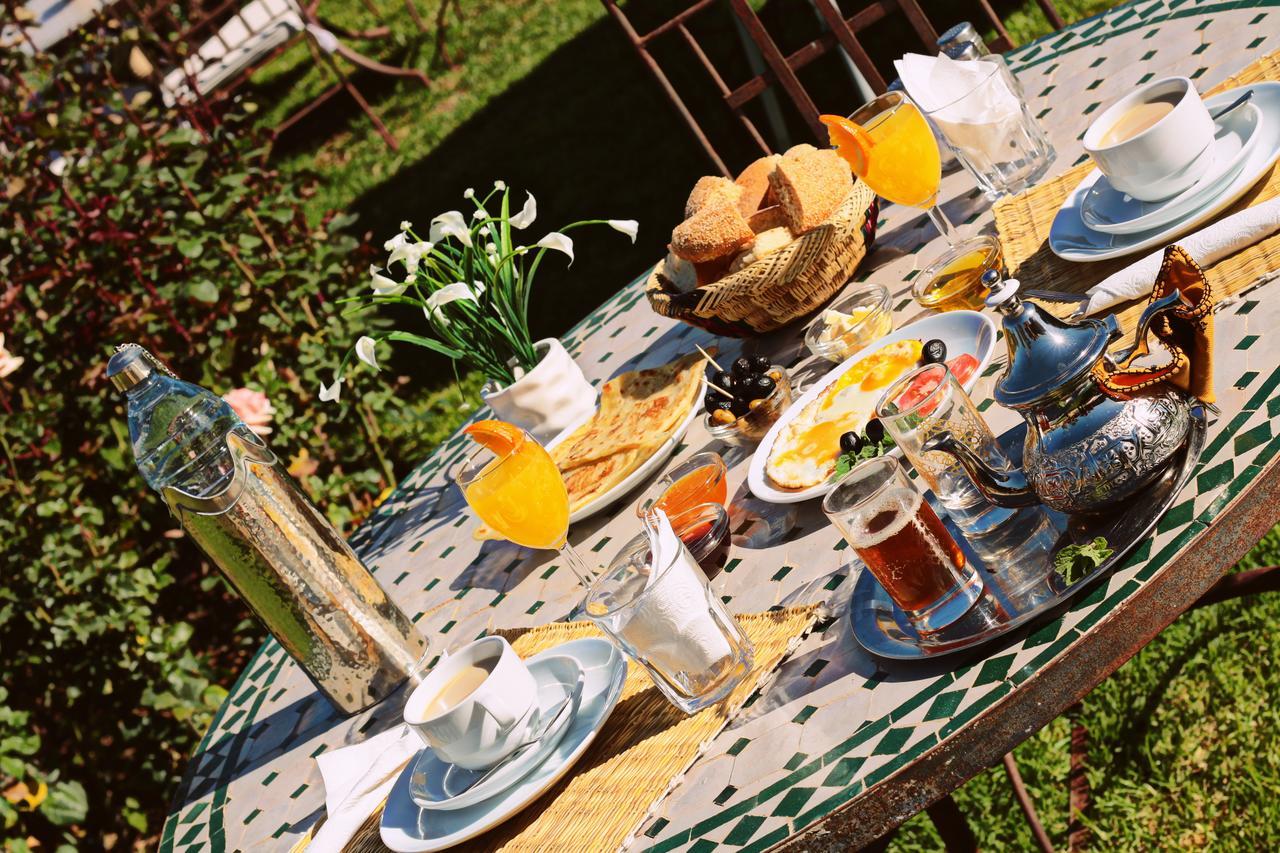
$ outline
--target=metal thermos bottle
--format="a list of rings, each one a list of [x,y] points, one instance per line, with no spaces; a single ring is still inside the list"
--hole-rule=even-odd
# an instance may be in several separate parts
[[[407,617],[393,603],[339,533],[314,506],[265,443],[242,423],[226,403],[205,389],[177,379],[145,349],[131,343],[118,348],[106,371],[116,388],[128,394],[130,436],[138,466],[148,484],[157,489],[185,531],[215,563],[259,619],[308,674],[314,683],[343,713],[352,714],[383,699],[406,679],[425,651],[426,642]]]

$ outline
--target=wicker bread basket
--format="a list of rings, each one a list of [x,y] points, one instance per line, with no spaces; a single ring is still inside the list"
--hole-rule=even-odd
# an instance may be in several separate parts
[[[767,333],[811,314],[828,302],[848,281],[873,244],[879,205],[873,192],[860,181],[855,181],[853,190],[827,222],[766,257],[717,281],[681,294],[662,273],[662,263],[649,275],[645,292],[654,311],[725,336],[746,337]]]

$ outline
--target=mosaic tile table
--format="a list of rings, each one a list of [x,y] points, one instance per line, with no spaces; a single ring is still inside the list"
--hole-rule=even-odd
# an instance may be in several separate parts
[[[659,850],[849,849],[870,841],[990,765],[1092,688],[1169,623],[1280,518],[1280,504],[1272,498],[1280,475],[1280,342],[1262,336],[1280,326],[1280,285],[1253,292],[1218,315],[1220,410],[1195,476],[1150,539],[1115,573],[1057,619],[974,659],[910,667],[879,663],[860,650],[844,617],[851,584],[841,542],[814,502],[771,513],[772,524],[739,524],[729,561],[712,583],[732,610],[748,613],[786,604],[828,600],[834,612],[784,666],[774,686],[753,700],[637,829],[637,846]],[[288,849],[323,813],[323,790],[313,757],[393,724],[394,707],[340,720],[278,645],[268,641],[247,668],[193,757],[163,835],[163,849],[183,852]],[[580,594],[574,575],[550,554],[472,540],[476,522],[443,474],[465,449],[457,435],[420,465],[352,541],[400,606],[412,616],[437,650],[463,644],[489,628],[531,626],[564,617]],[[1206,89],[1280,44],[1280,3],[1150,0],[1120,7],[1027,46],[1009,56],[1058,151],[1055,172],[1083,158],[1078,139],[1098,107],[1157,74],[1186,73]],[[596,382],[625,369],[662,362],[712,340],[708,334],[658,318],[648,309],[637,280],[606,302],[566,338],[579,362]],[[900,323],[912,315],[905,280],[934,231],[916,211],[888,207],[877,250],[861,277],[884,283],[896,293]],[[636,528],[627,503],[616,511],[575,525],[571,538],[584,552],[606,559]],[[946,177],[942,197],[953,220],[983,226],[991,212],[963,172]],[[751,345],[797,362],[799,332],[785,331]],[[732,466],[730,485],[743,508],[766,509],[747,499],[741,458]],[[695,425],[675,459],[716,445]],[[986,411],[998,431],[1014,423],[1010,413],[993,406]],[[974,397],[988,398],[996,367],[983,378]],[[588,839],[565,839],[565,849],[578,849]]]

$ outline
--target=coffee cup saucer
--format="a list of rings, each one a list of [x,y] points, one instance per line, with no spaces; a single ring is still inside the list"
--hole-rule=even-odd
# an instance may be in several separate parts
[[[1264,118],[1262,112],[1252,104],[1246,102],[1217,120],[1214,141],[1192,168],[1203,169],[1203,176],[1190,187],[1164,200],[1150,202],[1134,198],[1112,186],[1106,175],[1096,169],[1081,185],[1091,182],[1081,204],[1080,217],[1089,228],[1106,233],[1125,234],[1138,233],[1172,222],[1193,211],[1223,189],[1233,176],[1237,174],[1262,136]]]
[[[380,838],[386,846],[397,853],[428,853],[452,847],[494,828],[536,800],[568,772],[592,744],[618,703],[627,674],[627,660],[610,642],[599,638],[586,638],[565,643],[527,659],[527,667],[540,679],[544,660],[564,656],[574,658],[584,675],[575,714],[566,715],[567,721],[557,743],[538,764],[531,764],[523,775],[493,795],[465,807],[451,810],[425,809],[416,804],[410,793],[418,759],[409,762],[396,780],[386,802],[380,822]],[[540,705],[545,706],[540,682]]]
[[[1245,195],[1262,178],[1267,175],[1280,156],[1280,82],[1267,81],[1234,88],[1205,98],[1204,103],[1211,112],[1220,110],[1251,89],[1253,93],[1250,103],[1260,111],[1262,118],[1256,134],[1258,138],[1235,173],[1223,179],[1225,185],[1218,191],[1201,198],[1193,209],[1169,223],[1133,234],[1115,234],[1099,232],[1085,224],[1080,213],[1084,198],[1099,174],[1095,171],[1076,186],[1062,203],[1050,227],[1048,241],[1050,251],[1064,260],[1075,262],[1090,262],[1108,260],[1167,245],[1175,239],[1204,225]]]
[[[563,737],[573,719],[580,701],[585,678],[581,667],[574,658],[566,656],[550,656],[528,665],[537,685],[538,700],[528,719],[527,728],[533,731],[549,723],[549,727],[533,745],[491,770],[469,770],[443,760],[431,747],[425,747],[414,761],[409,795],[420,808],[431,810],[453,810],[467,807],[497,795],[514,784],[546,758]],[[549,720],[548,715],[554,713],[567,698],[570,706]]]

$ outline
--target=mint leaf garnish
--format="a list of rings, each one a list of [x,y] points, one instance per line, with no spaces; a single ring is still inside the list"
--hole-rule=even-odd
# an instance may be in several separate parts
[[[1104,536],[1099,536],[1090,542],[1080,545],[1068,545],[1058,551],[1054,556],[1054,566],[1068,584],[1075,582],[1099,566],[1114,553]]]

